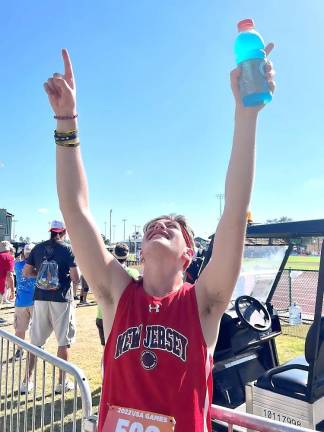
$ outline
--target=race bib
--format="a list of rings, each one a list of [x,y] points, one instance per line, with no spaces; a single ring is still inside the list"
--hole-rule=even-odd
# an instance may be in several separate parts
[[[173,417],[168,416],[151,412],[115,406],[111,405],[108,412],[103,428],[103,432],[173,432],[176,423]]]

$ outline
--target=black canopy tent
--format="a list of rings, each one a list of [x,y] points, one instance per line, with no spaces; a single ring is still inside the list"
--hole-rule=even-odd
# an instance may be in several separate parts
[[[273,239],[273,238],[290,240],[305,237],[317,237],[324,236],[324,219],[313,220],[297,221],[281,223],[259,224],[252,224],[248,225],[247,229],[246,238],[249,239],[264,238]]]

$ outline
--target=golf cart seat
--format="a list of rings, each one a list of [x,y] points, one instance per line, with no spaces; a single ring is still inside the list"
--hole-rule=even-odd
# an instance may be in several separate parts
[[[305,356],[301,356],[294,359],[281,366],[276,367],[269,370],[256,381],[255,386],[279,394],[302,400],[309,401],[310,397],[308,390],[309,388],[309,374],[312,366],[314,367],[313,374],[314,374],[313,387],[313,399],[316,400],[324,395],[324,317],[321,317],[319,341],[318,346],[318,356],[315,351],[316,337],[316,328],[314,322],[308,332],[305,343]]]

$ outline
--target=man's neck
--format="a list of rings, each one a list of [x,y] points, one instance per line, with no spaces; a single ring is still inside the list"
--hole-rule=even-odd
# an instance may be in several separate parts
[[[143,286],[146,293],[153,296],[162,297],[172,292],[179,290],[183,284],[183,275],[182,271],[171,271],[168,269],[163,270],[161,266],[157,269],[150,266],[145,265],[143,280]]]

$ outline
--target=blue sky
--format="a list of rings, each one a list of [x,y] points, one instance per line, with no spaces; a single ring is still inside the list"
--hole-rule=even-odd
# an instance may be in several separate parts
[[[134,225],[142,226],[149,219],[160,214],[175,212],[187,215],[197,235],[207,236],[215,230],[219,216],[219,202],[216,195],[223,192],[226,170],[232,141],[234,104],[229,86],[229,72],[234,66],[233,44],[236,34],[236,23],[241,19],[252,17],[266,42],[273,41],[276,46],[272,56],[276,71],[277,91],[273,101],[260,115],[257,142],[257,167],[251,209],[255,222],[263,222],[267,219],[288,216],[295,220],[322,218],[324,214],[324,147],[323,143],[324,105],[323,77],[324,73],[324,3],[320,0],[250,1],[139,0],[56,1],[3,2],[0,45],[2,56],[0,92],[1,143],[0,150],[0,205],[16,216],[16,235],[30,236],[35,241],[47,238],[48,221],[60,217],[55,184],[55,145],[53,140],[54,120],[42,84],[54,71],[62,71],[61,48],[68,47],[73,62],[78,89],[78,107],[82,148],[89,181],[91,207],[100,230],[109,234],[109,212],[111,208],[114,240],[121,240],[123,236],[122,219],[126,218],[126,235],[134,230]]]

